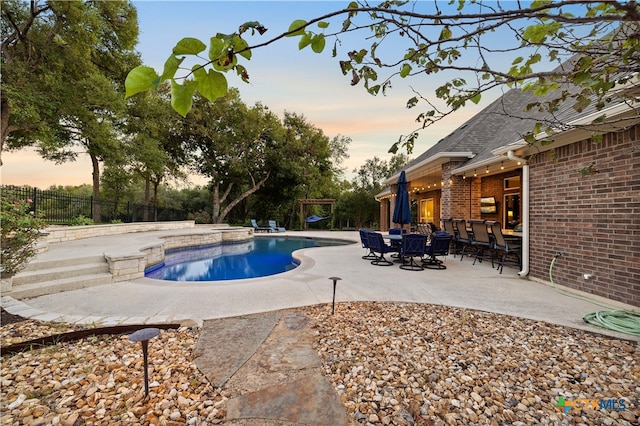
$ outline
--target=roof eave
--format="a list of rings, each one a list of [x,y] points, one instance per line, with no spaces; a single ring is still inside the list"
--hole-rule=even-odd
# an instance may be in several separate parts
[[[469,159],[473,158],[476,154],[470,151],[452,152],[442,151],[444,152],[439,152],[415,164],[408,168],[403,168],[407,174],[415,170],[420,169],[425,166],[433,163],[444,162],[441,160],[449,160],[453,158]],[[391,185],[396,183],[401,171],[399,171],[393,175],[383,182],[384,185]]]

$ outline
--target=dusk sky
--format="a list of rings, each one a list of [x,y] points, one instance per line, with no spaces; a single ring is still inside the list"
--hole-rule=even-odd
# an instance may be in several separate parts
[[[428,95],[446,78],[439,75],[403,80],[396,76],[392,89],[386,95],[370,96],[361,85],[351,87],[349,76],[342,76],[338,62],[350,48],[369,48],[372,41],[364,39],[371,33],[362,32],[341,38],[342,45],[336,58],[331,57],[332,41],[328,40],[324,53],[316,54],[309,49],[300,52],[297,47],[298,38],[288,38],[254,51],[252,60],[243,62],[249,72],[251,84],[246,84],[231,75],[227,76],[230,86],[238,87],[243,101],[249,105],[260,102],[282,117],[284,110],[300,114],[331,138],[338,135],[348,136],[353,140],[348,149],[350,157],[344,164],[347,178],[351,177],[351,171],[375,156],[387,161],[391,156],[387,150],[400,136],[416,129],[415,119],[420,110],[406,108],[406,101],[413,96],[412,88]],[[144,64],[153,67],[159,74],[173,46],[183,37],[195,37],[208,44],[209,38],[217,33],[231,33],[246,21],[258,21],[269,29],[265,35],[248,37],[250,45],[264,42],[286,31],[295,19],[310,19],[347,6],[349,1],[298,1],[294,2],[262,1],[253,2],[183,1],[133,1],[138,10],[140,30],[138,49]],[[58,165],[42,160],[34,151],[25,150],[15,153],[3,153],[2,184],[28,185],[44,188],[54,185],[75,185],[91,182],[91,165],[87,154],[80,154],[76,162]],[[416,157],[490,103],[486,95],[480,105],[467,108],[422,132],[412,156]],[[337,29],[345,17],[338,17],[329,28]],[[194,175],[191,181],[198,184],[205,182]]]

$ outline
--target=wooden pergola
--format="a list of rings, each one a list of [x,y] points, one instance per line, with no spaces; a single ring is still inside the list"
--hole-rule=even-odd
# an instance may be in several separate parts
[[[331,229],[333,229],[334,223],[334,219],[333,215],[334,209],[334,205],[336,201],[335,199],[299,199],[300,213],[300,229],[302,230],[306,229],[304,227],[306,215],[306,206],[311,205],[331,205]]]

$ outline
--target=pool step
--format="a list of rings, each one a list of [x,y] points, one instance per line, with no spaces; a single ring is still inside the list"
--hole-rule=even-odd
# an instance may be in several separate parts
[[[113,278],[106,260],[102,255],[82,258],[69,259],[62,261],[31,262],[23,271],[13,277],[11,289],[2,294],[18,299],[31,298],[66,291],[74,290],[92,286],[113,283]]]

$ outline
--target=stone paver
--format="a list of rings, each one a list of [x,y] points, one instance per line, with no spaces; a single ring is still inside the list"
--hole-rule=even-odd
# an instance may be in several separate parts
[[[214,386],[225,388],[232,395],[227,404],[227,420],[259,419],[309,425],[347,425],[346,410],[333,387],[320,372],[321,362],[316,351],[312,346],[312,337],[308,318],[300,314],[281,312],[270,312],[240,317],[205,321],[196,346],[196,364]]]

